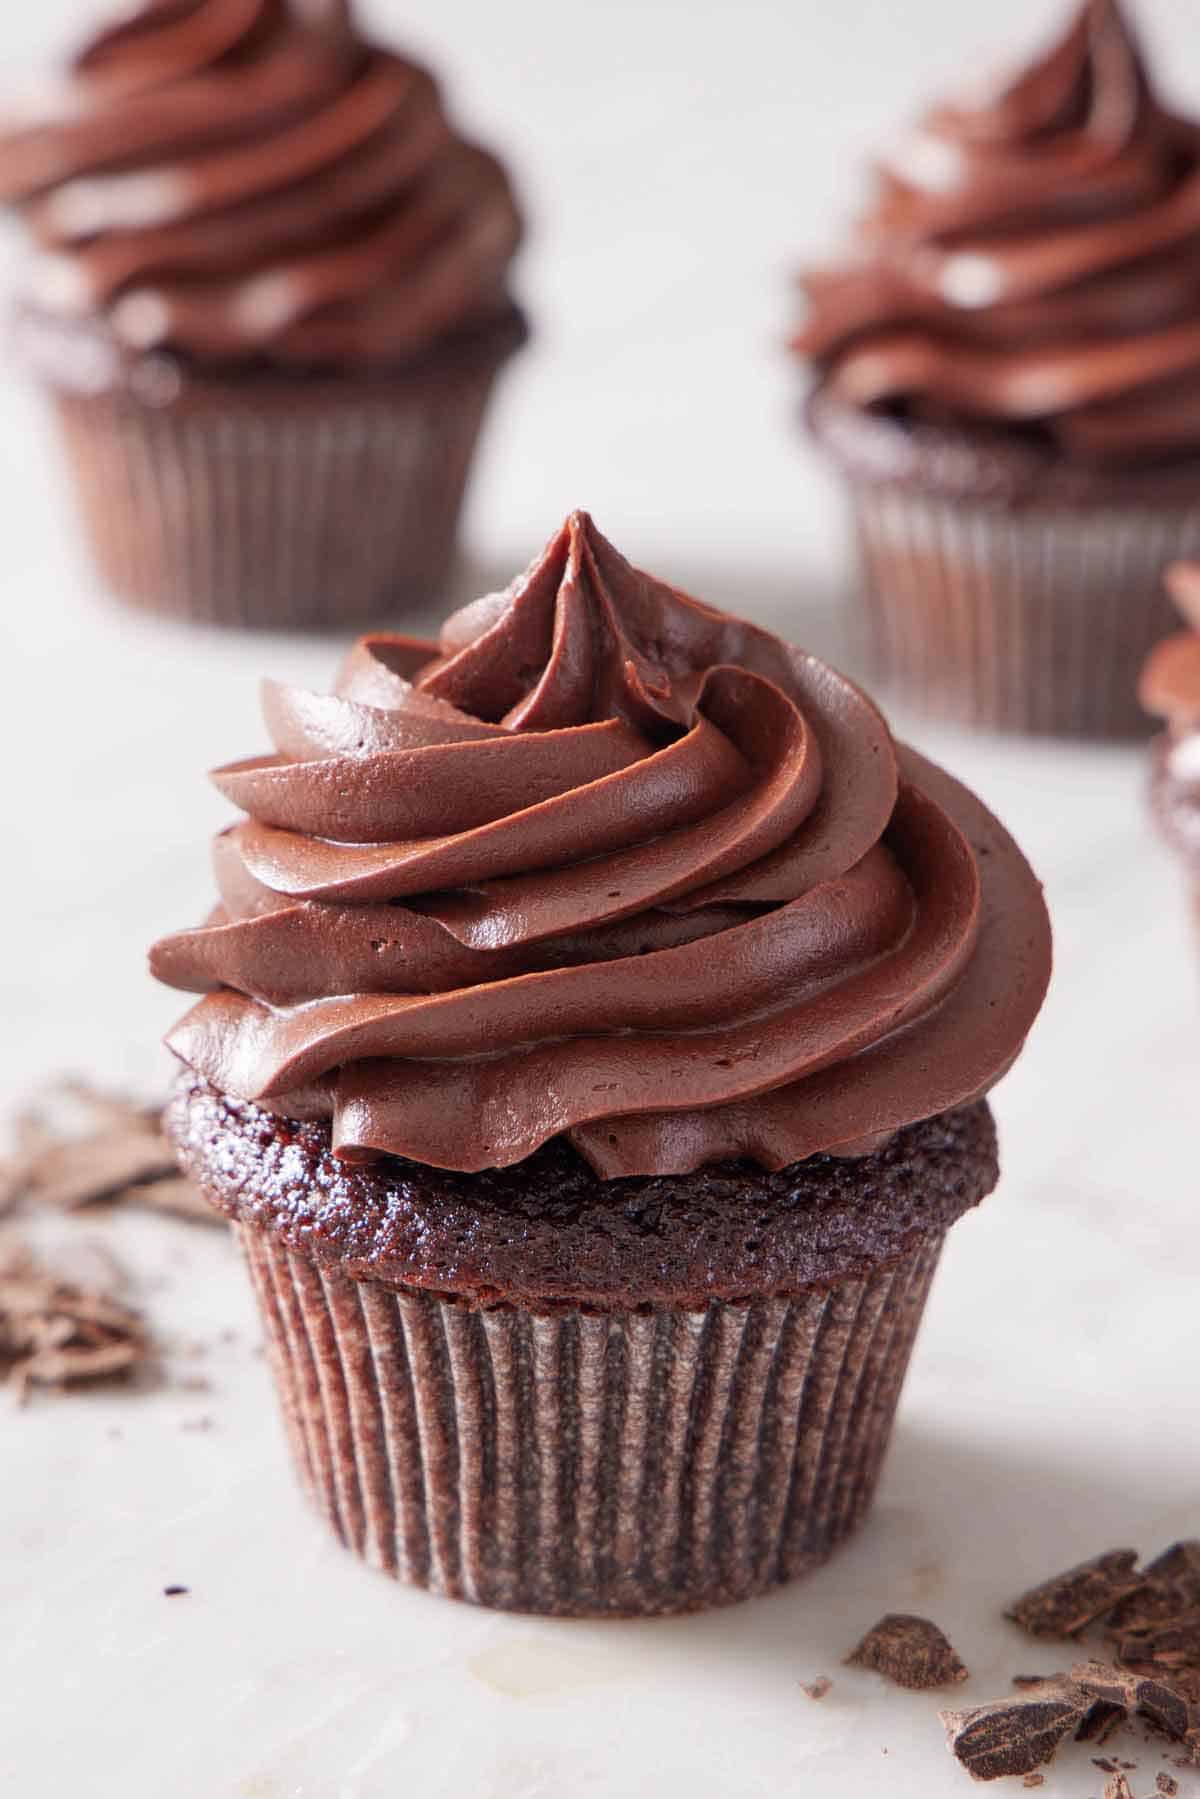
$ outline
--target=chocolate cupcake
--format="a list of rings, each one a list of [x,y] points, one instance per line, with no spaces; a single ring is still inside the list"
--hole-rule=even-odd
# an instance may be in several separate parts
[[[1160,643],[1147,661],[1141,680],[1141,699],[1147,711],[1165,722],[1165,729],[1152,744],[1152,802],[1164,836],[1180,854],[1188,871],[1197,924],[1200,928],[1200,564],[1180,564],[1169,571],[1168,584],[1188,627]]]
[[[1009,836],[967,791],[892,736],[865,695],[813,657],[637,572],[578,514],[519,581],[450,618],[437,644],[378,634],[357,643],[330,698],[268,684],[264,710],[275,753],[218,770],[216,784],[247,816],[216,840],[217,910],[203,927],[160,941],[151,960],[161,980],[204,995],[168,1038],[183,1065],[169,1124],[187,1170],[237,1226],[260,1302],[296,1461],[306,1486],[341,1538],[380,1569],[443,1593],[498,1607],[563,1614],[669,1612],[741,1599],[811,1569],[858,1524],[871,1501],[911,1347],[947,1227],[994,1186],[998,1165],[987,1091],[1013,1061],[1041,1003],[1049,971],[1049,928],[1039,886]]]
[[[1145,730],[1136,695],[1137,673],[1149,648],[1172,627],[1160,580],[1167,562],[1200,552],[1200,128],[1169,113],[1153,95],[1139,48],[1117,0],[1086,0],[1063,39],[1015,80],[974,104],[938,106],[879,168],[874,199],[845,263],[806,274],[807,318],[795,344],[816,371],[807,420],[848,486],[876,666],[909,700],[967,723],[1029,731],[1113,737]]]
[[[36,248],[15,324],[16,347],[52,393],[100,573],[118,596],[159,613],[224,624],[317,627],[385,616],[438,592],[446,580],[469,466],[495,375],[524,334],[505,282],[521,227],[506,175],[493,157],[455,134],[428,73],[357,35],[337,0],[146,0],[80,49],[63,84],[13,105],[0,123],[0,197],[20,208]]]

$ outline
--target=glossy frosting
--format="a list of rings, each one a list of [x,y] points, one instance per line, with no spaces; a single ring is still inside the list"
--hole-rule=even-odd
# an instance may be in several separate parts
[[[62,82],[12,99],[0,116],[0,197],[20,208],[37,244],[29,298],[40,313],[103,322],[114,340],[132,352],[162,347],[217,362],[258,359],[317,366],[400,360],[506,308],[505,279],[521,228],[508,180],[493,156],[461,139],[448,123],[435,83],[423,69],[360,38],[337,0],[145,0],[85,44]]]
[[[437,645],[388,635],[358,641],[330,698],[267,684],[264,710],[276,753],[218,769],[215,783],[248,817],[217,838],[215,862],[221,905],[206,925],[157,944],[152,968],[170,984],[206,994],[168,1038],[179,1057],[221,1090],[292,1118],[332,1115],[334,1151],[350,1159],[386,1151],[462,1172],[510,1165],[564,1133],[601,1176],[680,1172],[739,1155],[776,1169],[823,1151],[863,1152],[910,1123],[978,1098],[1011,1064],[1041,1003],[1049,971],[1049,932],[1039,886],[1011,839],[965,789],[891,737],[882,716],[854,686],[813,657],[637,572],[581,513],[568,520],[523,578],[450,618]]]
[[[875,193],[846,261],[804,276],[808,315],[795,344],[816,364],[826,390],[846,402],[932,423],[982,423],[1039,438],[1087,462],[1118,463],[1191,453],[1200,447],[1200,128],[1166,111],[1152,92],[1138,45],[1118,0],[1086,0],[1061,40],[1016,78],[969,104],[938,106],[878,169]]]

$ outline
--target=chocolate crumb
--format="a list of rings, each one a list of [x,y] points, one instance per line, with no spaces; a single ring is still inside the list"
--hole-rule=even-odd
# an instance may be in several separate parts
[[[190,1593],[190,1589],[184,1585],[174,1584],[163,1587],[163,1593],[165,1597],[173,1597],[187,1595]]]
[[[36,1262],[23,1245],[0,1246],[0,1378],[6,1377],[23,1403],[33,1385],[58,1387],[126,1374],[150,1359],[150,1344],[139,1314],[99,1291],[65,1282]]]
[[[1022,1594],[1004,1614],[1035,1637],[1068,1639],[1077,1635],[1138,1588],[1141,1578],[1136,1572],[1137,1551],[1125,1548],[1112,1550],[1061,1573]]]
[[[994,1701],[965,1711],[943,1711],[939,1714],[946,1728],[948,1748],[972,1776],[984,1781],[1027,1773],[1051,1761],[1062,1740],[1076,1728],[1085,1711],[1085,1699],[1070,1682],[1046,1683],[1047,1689],[1032,1696]]]
[[[1180,1790],[1179,1782],[1165,1772],[1159,1772],[1156,1777],[1156,1787],[1159,1794],[1163,1795],[1165,1799],[1175,1799]]]
[[[142,1204],[178,1216],[219,1224],[221,1217],[179,1171],[177,1159],[161,1128],[161,1108],[145,1107],[76,1079],[50,1081],[36,1100],[18,1113],[13,1122],[14,1153],[0,1161],[0,1213],[25,1203],[71,1212],[102,1202]]]
[[[1118,1758],[1093,1757],[1093,1764],[1106,1774],[1115,1774],[1122,1771],[1136,1769],[1136,1763],[1124,1761]]]
[[[823,1699],[832,1688],[832,1681],[827,1675],[821,1675],[809,1683],[801,1683],[801,1689],[811,1700],[818,1701]]]
[[[845,1660],[846,1665],[873,1670],[900,1686],[912,1690],[926,1690],[959,1683],[968,1677],[968,1672],[944,1633],[930,1620],[912,1614],[887,1614],[868,1632]]]
[[[1045,1776],[1039,1773],[1034,1772],[1024,1776],[1023,1781],[1023,1785],[1027,1788],[1034,1788],[1039,1787],[1045,1784]]]

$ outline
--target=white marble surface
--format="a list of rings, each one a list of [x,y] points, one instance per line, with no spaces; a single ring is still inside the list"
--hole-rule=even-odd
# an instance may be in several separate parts
[[[917,740],[973,783],[1014,828],[1044,876],[1057,925],[1057,979],[1028,1053],[997,1096],[1006,1171],[998,1193],[956,1229],[932,1299],[876,1512],[855,1543],[809,1582],[747,1607],[682,1623],[551,1625],[478,1613],[401,1590],[359,1568],[328,1540],[293,1490],[244,1281],[221,1234],[136,1216],[46,1227],[61,1246],[107,1245],[171,1351],[169,1383],[144,1392],[42,1399],[19,1413],[0,1407],[0,1791],[32,1799],[516,1799],[891,1795],[913,1799],[972,1790],[944,1751],[934,1695],[903,1695],[837,1664],[883,1609],[927,1610],[949,1630],[973,1671],[964,1700],[999,1695],[1013,1672],[1059,1664],[1000,1619],[1001,1604],[1025,1583],[1119,1540],[1151,1550],[1200,1525],[1195,1220],[1200,977],[1176,873],[1147,827],[1140,755],[964,739],[913,727]],[[472,499],[462,594],[509,577],[576,503],[644,565],[848,660],[834,603],[842,577],[835,498],[795,438],[781,338],[788,262],[829,237],[865,145],[941,77],[977,68],[976,50],[1049,21],[1049,0],[1010,0],[1002,19],[942,0],[683,5],[683,0],[613,0],[603,8],[443,0],[437,9],[377,7],[451,69],[464,109],[520,160],[538,229],[522,273],[540,336],[506,389]],[[0,920],[0,1099],[7,1105],[43,1073],[68,1067],[153,1088],[167,1073],[156,1039],[178,1005],[143,975],[144,945],[207,906],[206,838],[223,816],[203,768],[261,745],[254,690],[260,672],[321,685],[336,654],[327,643],[200,636],[139,621],[102,603],[81,560],[38,408],[18,383],[0,389],[4,814]],[[1146,0],[1143,12],[1177,90],[1200,102],[1194,0]],[[0,20],[4,68],[48,46],[82,9],[50,0]],[[1048,1796],[1099,1795],[1105,1777],[1078,1751],[1047,1773]],[[1152,1790],[1160,1753],[1133,1738],[1134,1793]],[[824,1671],[835,1687],[818,1705],[798,1685]]]

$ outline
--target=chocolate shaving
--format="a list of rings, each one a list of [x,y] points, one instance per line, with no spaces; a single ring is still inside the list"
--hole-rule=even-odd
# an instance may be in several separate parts
[[[25,1185],[24,1170],[15,1156],[0,1161],[0,1217],[13,1210],[22,1196]]]
[[[821,1675],[809,1683],[801,1683],[801,1689],[810,1699],[817,1701],[822,1700],[831,1689],[833,1683],[827,1675]]]
[[[1005,1614],[1034,1637],[1064,1639],[1074,1637],[1138,1588],[1142,1578],[1135,1572],[1137,1552],[1130,1549],[1114,1549],[1055,1576],[1020,1596]]]
[[[1134,1591],[1115,1605],[1108,1617],[1107,1628],[1110,1634],[1119,1637],[1127,1632],[1137,1632],[1167,1620],[1200,1609],[1200,1541],[1187,1540],[1174,1543],[1140,1571],[1139,1584]]]
[[[14,1153],[0,1163],[0,1212],[28,1203],[71,1212],[100,1202],[133,1203],[208,1222],[220,1222],[220,1215],[204,1201],[196,1187],[181,1175],[174,1152],[162,1132],[160,1112],[104,1092],[78,1079],[51,1083],[36,1102],[19,1113],[13,1123]]]
[[[1102,1622],[1111,1646],[1109,1660],[1096,1657],[1076,1663],[1067,1674],[1013,1676],[1018,1696],[965,1711],[941,1713],[954,1755],[978,1779],[1027,1774],[1050,1759],[1067,1735],[1098,1746],[1133,1718],[1175,1741],[1183,1752],[1178,1766],[1200,1765],[1200,1540],[1178,1541],[1139,1571],[1135,1551],[1117,1548],[1068,1570],[1024,1594],[1006,1614],[1036,1637],[1069,1639]],[[1096,1757],[1095,1765],[1112,1776],[1106,1799],[1133,1799],[1124,1773],[1136,1764],[1113,1757]],[[1157,1791],[1171,1799],[1179,1785],[1163,1775]]]
[[[1120,1661],[1132,1664],[1152,1663],[1163,1668],[1188,1668],[1200,1666],[1200,1608],[1134,1631],[1123,1632],[1116,1640],[1116,1652]]]
[[[1137,1709],[1142,1716],[1166,1734],[1179,1740],[1187,1745],[1197,1730],[1195,1712],[1186,1695],[1174,1684],[1153,1674],[1138,1675],[1137,1696]]]
[[[964,1711],[943,1711],[939,1714],[946,1728],[948,1748],[975,1779],[990,1780],[1027,1773],[1051,1761],[1061,1742],[1079,1725],[1087,1705],[1082,1694],[1069,1681],[1047,1682],[1045,1690],[1020,1697],[995,1701]]]
[[[1036,1772],[1025,1775],[1023,1779],[1023,1785],[1028,1788],[1034,1788],[1039,1787],[1045,1784],[1045,1776]]]
[[[1096,1698],[1089,1706],[1075,1734],[1075,1740],[1093,1743],[1100,1747],[1127,1721],[1128,1709],[1125,1705]]]
[[[1159,1772],[1156,1777],[1156,1788],[1159,1794],[1163,1795],[1165,1799],[1174,1799],[1179,1792],[1179,1782],[1165,1772]]]
[[[194,1183],[177,1172],[125,1191],[116,1197],[126,1203],[143,1204],[158,1212],[207,1224],[220,1224],[224,1222],[223,1215],[206,1201]]]
[[[1187,1695],[1167,1678],[1092,1661],[1073,1666],[1070,1679],[1088,1699],[1123,1707],[1126,1712],[1136,1712],[1164,1733],[1185,1742],[1190,1731],[1196,1727],[1195,1713]]]
[[[1076,1664],[1071,1668],[1069,1678],[1088,1698],[1120,1706],[1127,1710],[1136,1710],[1138,1679],[1133,1673],[1094,1659]]]
[[[1200,1717],[1200,1664],[1189,1667],[1182,1666],[1170,1669],[1168,1676],[1171,1685],[1188,1700]],[[1163,1671],[1159,1665],[1138,1667],[1137,1671],[1149,1677],[1157,1675]]]
[[[139,1315],[106,1295],[58,1280],[19,1246],[0,1250],[0,1377],[7,1377],[22,1403],[33,1385],[61,1387],[126,1374],[150,1358],[150,1347]]]
[[[1028,1693],[1058,1694],[1068,1685],[1080,1686],[1085,1709],[1075,1732],[1075,1740],[1102,1745],[1126,1719],[1131,1701],[1127,1701],[1124,1688],[1118,1683],[1106,1692],[1085,1691],[1075,1676],[1078,1670],[1073,1670],[1070,1676],[1060,1671],[1049,1675],[1019,1675],[1013,1677],[1013,1684]],[[1080,1665],[1090,1670],[1100,1669],[1106,1673],[1101,1664],[1088,1663]]]
[[[913,1690],[926,1690],[959,1683],[968,1677],[968,1672],[944,1633],[928,1619],[911,1614],[887,1614],[868,1632],[845,1660],[847,1665],[874,1670],[899,1686]]]

